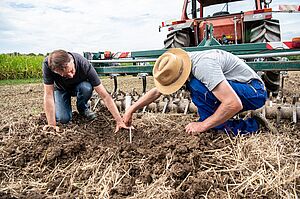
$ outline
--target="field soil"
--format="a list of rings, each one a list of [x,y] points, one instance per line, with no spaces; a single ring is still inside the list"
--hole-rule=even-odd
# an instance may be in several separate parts
[[[98,106],[96,110],[98,117],[92,121],[87,121],[78,114],[74,105],[73,121],[66,125],[60,125],[60,133],[50,128],[43,130],[47,122],[43,109],[43,84],[28,84],[0,86],[0,198],[146,198],[173,198],[177,199],[204,198],[298,198],[300,194],[300,126],[291,122],[291,118],[277,122],[275,118],[269,120],[279,131],[275,133],[263,128],[256,134],[234,137],[225,133],[210,131],[192,137],[185,132],[185,126],[190,122],[198,120],[196,115],[149,113],[138,113],[134,115],[132,143],[129,143],[129,131],[124,129],[115,134],[115,122],[106,107]],[[289,72],[289,78],[285,79],[283,93],[287,103],[292,103],[292,97],[300,93],[300,72]],[[119,81],[120,90],[128,92],[135,87],[140,94],[142,86],[141,80],[136,77],[121,77]],[[103,78],[103,83],[109,92],[113,89],[113,79]],[[153,81],[149,76],[147,89],[153,88]]]

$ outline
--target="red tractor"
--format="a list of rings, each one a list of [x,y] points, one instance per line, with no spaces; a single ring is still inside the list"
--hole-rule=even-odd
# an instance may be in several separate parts
[[[272,18],[272,9],[268,7],[272,0],[185,0],[183,7],[180,21],[175,21],[167,23],[162,22],[162,27],[167,27],[170,32],[164,42],[165,48],[179,47],[178,48],[184,47],[233,44],[267,42],[275,42],[281,40],[280,25],[278,20]],[[276,96],[280,86],[280,73],[277,71],[266,71],[262,76],[268,91],[273,93]],[[232,6],[241,7],[243,6],[238,4],[245,3],[249,4],[252,3],[256,10],[246,11],[240,11],[236,13],[229,13],[229,5],[240,3]],[[222,3],[223,9],[204,17],[204,9],[217,5]]]
[[[268,7],[272,0],[195,0],[185,0],[180,21],[174,21],[169,24],[163,22],[162,27],[167,27],[170,32],[167,36],[167,38],[164,42],[165,48],[178,47],[186,47],[204,45],[203,40],[206,36],[208,30],[207,27],[212,25],[214,38],[221,44],[229,44],[265,42],[280,41],[281,38],[279,21],[275,19],[272,19],[272,9]],[[256,9],[251,11],[241,11],[237,13],[229,13],[228,9],[229,3],[237,2],[240,1],[250,3],[254,1]],[[222,10],[211,14],[204,18],[204,8],[213,6],[219,4],[225,4]]]

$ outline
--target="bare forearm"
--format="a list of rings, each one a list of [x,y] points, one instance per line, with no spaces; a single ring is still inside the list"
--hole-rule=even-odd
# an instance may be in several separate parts
[[[226,104],[227,103],[221,103],[219,107],[217,109],[214,114],[207,118],[207,119],[203,121],[203,125],[205,125],[207,129],[210,129],[222,124],[239,112],[241,109],[240,107],[235,105],[231,105],[230,103]]]
[[[215,113],[202,122],[204,126],[205,125],[206,129],[209,129],[217,126],[224,123],[225,122],[232,117],[241,110],[243,109],[243,106],[241,101],[237,94],[235,92],[227,81],[228,80],[224,80],[212,91],[213,93],[216,97],[221,103],[220,105],[215,112]]]
[[[149,91],[136,102],[128,109],[128,112],[133,113],[147,105],[148,105],[157,99],[161,96],[161,93],[155,88],[154,88]]]
[[[44,109],[46,116],[48,124],[51,125],[55,126],[56,125],[55,112],[55,106],[54,101],[53,99],[49,99],[49,97],[45,96],[44,96]]]

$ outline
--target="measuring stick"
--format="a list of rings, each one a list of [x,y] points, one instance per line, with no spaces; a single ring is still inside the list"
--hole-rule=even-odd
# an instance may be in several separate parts
[[[129,130],[129,142],[132,143],[132,127],[130,127]]]

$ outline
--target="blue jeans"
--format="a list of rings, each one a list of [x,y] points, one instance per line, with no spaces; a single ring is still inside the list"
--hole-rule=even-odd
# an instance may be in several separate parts
[[[78,112],[83,112],[89,108],[88,101],[91,97],[92,96],[93,88],[91,84],[89,82],[85,81],[78,84],[74,89],[75,90],[55,90],[54,93],[55,106],[56,114],[56,121],[64,124],[69,122],[72,118],[72,117],[71,96],[75,96],[77,97],[77,101],[76,103]]]
[[[249,83],[242,83],[234,81],[228,81],[233,89],[237,94],[242,102],[243,108],[241,112],[249,110],[254,110],[260,108],[264,105],[267,98],[267,93],[265,89],[263,84],[258,80],[253,80]],[[214,113],[219,106],[221,102],[216,98],[212,92],[208,90],[206,86],[200,81],[193,76],[192,79],[187,83],[187,87],[190,92],[193,103],[197,106],[199,115],[200,115],[199,121],[203,121]],[[234,135],[241,134],[245,134],[255,132],[259,129],[259,125],[257,121],[253,118],[249,118],[245,120],[241,119],[231,119],[220,125],[214,128],[218,130],[226,130],[234,133]]]

